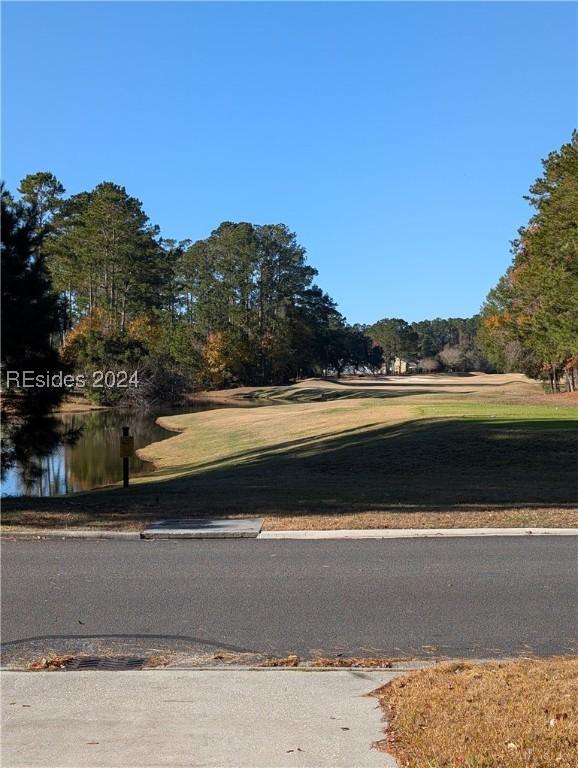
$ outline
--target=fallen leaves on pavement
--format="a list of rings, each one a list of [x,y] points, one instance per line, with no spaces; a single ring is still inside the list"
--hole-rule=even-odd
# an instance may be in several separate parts
[[[297,667],[300,662],[300,657],[292,654],[285,657],[273,657],[266,660],[259,665],[265,667]]]
[[[393,660],[389,658],[373,657],[318,657],[311,662],[310,667],[326,667],[349,668],[357,667],[366,668],[391,668],[393,665]]]
[[[60,669],[65,669],[68,664],[75,659],[75,656],[69,655],[59,655],[55,654],[48,657],[44,657],[38,661],[32,662],[28,665],[28,669],[33,671],[44,670],[44,671]]]

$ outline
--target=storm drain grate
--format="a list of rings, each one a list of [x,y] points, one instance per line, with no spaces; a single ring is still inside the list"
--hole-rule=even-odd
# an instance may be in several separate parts
[[[108,657],[86,656],[75,658],[66,663],[65,669],[74,671],[91,670],[99,670],[118,671],[142,669],[146,661],[144,657],[127,656],[119,657]]]

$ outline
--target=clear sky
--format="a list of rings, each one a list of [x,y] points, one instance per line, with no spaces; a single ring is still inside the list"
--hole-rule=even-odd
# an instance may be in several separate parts
[[[167,238],[203,238],[223,220],[287,224],[307,250],[310,262],[319,269],[318,283],[333,296],[350,322],[372,322],[384,316],[401,316],[409,320],[473,314],[509,262],[509,243],[530,213],[522,197],[540,170],[540,159],[569,139],[577,117],[577,4],[549,2],[360,3],[3,2],[3,177],[12,191],[25,174],[39,170],[54,171],[70,194],[91,188],[102,180],[115,181],[143,201],[146,212]]]

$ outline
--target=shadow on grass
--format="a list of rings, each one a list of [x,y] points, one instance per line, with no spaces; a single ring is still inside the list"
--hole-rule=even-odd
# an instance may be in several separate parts
[[[242,395],[237,398],[253,402],[268,401],[272,404],[285,403],[295,403],[322,402],[347,399],[372,399],[377,398],[381,399],[400,398],[418,395],[430,395],[435,394],[448,396],[448,392],[439,391],[426,388],[419,388],[415,389],[408,385],[389,390],[371,388],[367,385],[367,389],[332,389],[317,387],[293,389],[284,388],[257,390],[248,394]],[[475,394],[475,390],[464,390],[463,394]]]
[[[337,388],[331,390],[326,387],[302,386],[297,388],[284,386],[261,388],[235,397],[235,402],[259,402],[268,401],[272,403],[289,402],[314,402],[346,399],[408,397],[418,395],[435,395],[447,397],[452,388],[459,387],[462,395],[476,395],[478,389],[486,387],[497,388],[505,388],[521,384],[517,381],[499,382],[486,381],[481,383],[474,373],[455,374],[456,381],[438,381],[434,379],[429,386],[416,375],[416,381],[412,381],[411,377],[387,378],[383,379],[377,378],[363,381],[332,378],[323,380]],[[470,383],[475,389],[464,389]]]
[[[348,513],[362,511],[446,511],[476,505],[503,507],[558,507],[578,504],[578,420],[514,420],[473,417],[459,419],[423,419],[386,426],[373,425],[315,438],[282,442],[269,447],[241,452],[224,461],[184,466],[155,473],[156,481],[136,484],[128,490],[106,489],[67,497],[36,499],[24,498],[4,500],[3,510],[4,524],[19,523],[20,513],[26,510],[58,515],[81,513],[87,521],[143,520],[152,517],[215,514],[293,515],[319,513]],[[176,471],[180,476],[167,478]]]

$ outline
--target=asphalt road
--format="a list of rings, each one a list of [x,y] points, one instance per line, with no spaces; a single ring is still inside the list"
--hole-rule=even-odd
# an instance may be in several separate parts
[[[530,652],[540,655],[570,652],[578,650],[578,537],[498,538],[432,540],[296,541],[237,540],[219,541],[4,541],[2,545],[2,632],[5,660],[66,648],[104,646],[137,648],[267,653],[276,655],[321,653],[351,655],[500,657]]]

